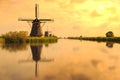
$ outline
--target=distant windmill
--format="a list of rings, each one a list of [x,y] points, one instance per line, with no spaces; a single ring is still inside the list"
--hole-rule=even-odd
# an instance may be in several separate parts
[[[32,28],[30,34],[31,38],[32,36],[37,37],[41,37],[43,35],[42,31],[41,27],[42,28],[41,24],[44,23],[44,24],[49,21],[55,21],[52,19],[39,19],[38,16],[38,4],[35,4],[35,19],[17,19],[20,21],[29,21],[27,22],[31,21],[32,23]]]

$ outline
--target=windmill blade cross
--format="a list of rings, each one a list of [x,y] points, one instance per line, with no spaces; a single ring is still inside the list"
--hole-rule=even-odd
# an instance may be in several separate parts
[[[35,19],[23,19],[19,18],[18,21],[33,21]]]
[[[37,4],[35,4],[35,19],[25,19],[19,18],[18,21],[23,21],[32,22],[32,28],[30,34],[31,37],[34,37],[32,36],[36,37],[40,36],[39,37],[43,36],[43,34],[41,30],[42,30],[41,27],[41,25],[39,24],[43,23],[43,27],[45,23],[48,22],[53,22],[55,20],[51,19],[42,19],[38,18],[39,12],[38,14],[39,10],[39,5]]]
[[[39,12],[38,14],[39,6],[38,4],[35,4],[35,17],[37,20],[38,17]]]
[[[38,19],[41,21],[54,21],[54,19]]]

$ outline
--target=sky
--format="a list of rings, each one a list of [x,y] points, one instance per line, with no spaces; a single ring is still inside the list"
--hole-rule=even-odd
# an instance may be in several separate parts
[[[34,19],[34,8],[36,3],[39,4],[39,18],[43,18],[54,19],[54,22],[49,22],[44,25],[44,27],[42,27],[43,32],[47,30],[49,30],[51,33],[61,37],[72,36],[81,36],[79,35],[86,36],[105,36],[105,34],[109,31],[113,31],[114,35],[116,36],[120,36],[120,0],[0,0],[0,34],[3,34],[10,31],[26,31],[30,32],[31,30],[31,26],[26,22],[18,21],[18,18]]]

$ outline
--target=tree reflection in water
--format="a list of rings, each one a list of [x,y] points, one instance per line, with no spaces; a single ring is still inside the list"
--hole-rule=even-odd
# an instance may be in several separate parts
[[[112,42],[106,42],[106,46],[109,48],[113,48],[113,44],[115,43]]]
[[[43,48],[43,44],[29,44],[31,45],[25,44],[7,44],[3,43],[2,45],[1,43],[1,48],[11,52],[14,52],[26,50],[28,49],[28,47],[29,45],[31,50],[32,56],[32,60],[20,60],[19,63],[31,62],[34,61],[35,63],[35,76],[36,78],[38,74],[37,73],[38,66],[38,62],[50,62],[55,60],[53,59],[41,58],[42,50]],[[49,44],[45,44],[45,47],[48,48],[49,46]],[[48,51],[47,52],[48,54]]]
[[[2,43],[4,44],[1,44],[2,49],[3,49],[7,50],[11,52],[15,52],[20,51],[27,50],[28,48],[27,44],[23,43],[23,44],[18,43],[14,44],[16,43],[12,44],[8,44]]]

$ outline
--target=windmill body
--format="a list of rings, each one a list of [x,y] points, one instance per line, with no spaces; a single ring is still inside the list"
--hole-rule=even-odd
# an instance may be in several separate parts
[[[19,21],[29,21],[27,22],[31,21],[32,23],[32,28],[30,34],[31,37],[39,37],[43,36],[41,24],[44,23],[48,22],[49,21],[53,21],[53,19],[39,19],[38,16],[38,5],[36,3],[35,8],[35,19],[19,19]]]
[[[35,21],[34,19],[32,23],[32,27],[31,31],[30,36],[42,36],[43,35],[42,32],[40,24],[40,21],[37,19],[35,19]]]

